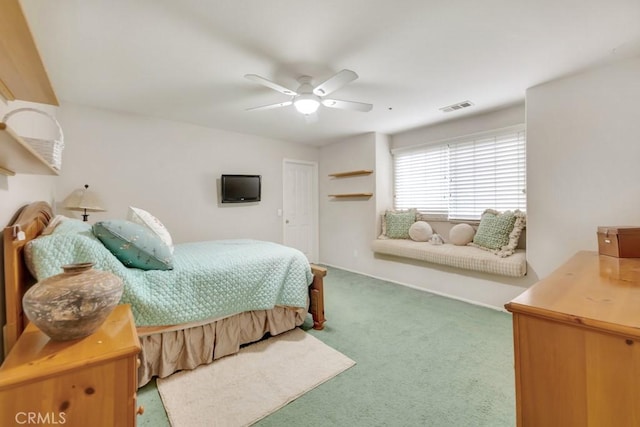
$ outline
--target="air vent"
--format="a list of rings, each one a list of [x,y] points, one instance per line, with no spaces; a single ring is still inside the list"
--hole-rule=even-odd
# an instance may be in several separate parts
[[[444,107],[441,107],[440,110],[444,112],[450,112],[459,110],[465,108],[470,107],[474,105],[472,102],[468,101],[464,101]]]

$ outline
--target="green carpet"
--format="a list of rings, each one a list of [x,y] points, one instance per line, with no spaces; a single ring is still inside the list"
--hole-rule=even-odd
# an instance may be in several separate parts
[[[256,426],[456,426],[515,426],[515,400],[511,318],[509,314],[469,304],[330,267],[325,280],[325,302],[327,322],[323,331],[309,329],[312,323],[309,317],[303,328],[313,335],[357,362],[356,366],[314,389],[261,421]],[[138,417],[138,426],[169,426],[154,381],[138,391],[139,403],[145,405],[145,414]]]

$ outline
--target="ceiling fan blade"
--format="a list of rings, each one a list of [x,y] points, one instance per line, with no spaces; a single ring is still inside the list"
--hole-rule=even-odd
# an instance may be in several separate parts
[[[343,69],[325,81],[316,86],[313,90],[313,94],[320,96],[325,96],[333,92],[342,87],[348,83],[358,78],[358,75],[354,71]]]
[[[280,85],[274,82],[263,77],[259,76],[255,74],[246,74],[244,77],[248,79],[270,88],[287,95],[291,95],[292,96],[297,95],[297,92]]]
[[[327,107],[340,109],[351,110],[355,111],[368,112],[372,110],[373,105],[365,103],[351,101],[347,101],[332,99],[323,99],[322,104]]]
[[[286,102],[275,103],[277,104],[272,104],[256,107],[254,107],[246,109],[246,111],[261,110],[265,110],[277,108],[284,107],[291,105],[292,105],[292,101],[284,101]]]

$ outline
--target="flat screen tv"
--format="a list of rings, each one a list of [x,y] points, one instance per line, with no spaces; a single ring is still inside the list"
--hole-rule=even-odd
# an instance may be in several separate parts
[[[221,189],[222,203],[238,203],[257,202],[261,200],[261,175],[235,175],[223,174],[221,177]]]

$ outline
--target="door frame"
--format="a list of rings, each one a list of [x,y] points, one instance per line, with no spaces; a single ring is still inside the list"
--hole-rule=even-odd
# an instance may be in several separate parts
[[[312,218],[312,251],[309,262],[317,263],[319,259],[319,192],[318,161],[310,161],[284,158],[282,173],[283,178],[282,183],[282,192],[283,196],[282,203],[283,208],[282,211],[282,241],[286,244],[286,204],[286,178],[286,169],[288,164],[300,164],[312,167],[312,177],[313,181],[312,186],[311,204]]]

